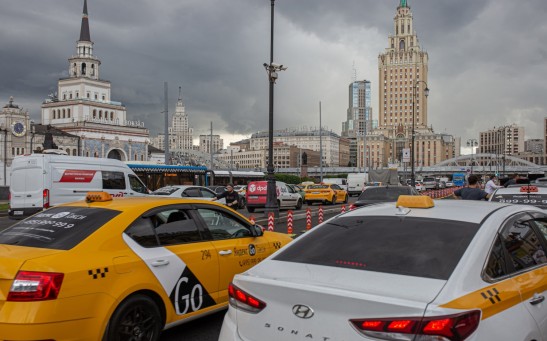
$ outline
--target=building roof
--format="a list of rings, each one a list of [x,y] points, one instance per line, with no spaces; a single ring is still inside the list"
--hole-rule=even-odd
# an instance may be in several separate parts
[[[79,138],[79,136],[67,133],[54,127],[50,125],[35,124],[31,126],[33,126],[35,134],[41,135],[45,135],[47,133],[51,133],[52,136],[61,136],[75,138]]]
[[[13,108],[17,109],[20,107],[17,105],[13,104],[13,96],[10,96],[9,101],[10,102],[3,107],[6,108]]]

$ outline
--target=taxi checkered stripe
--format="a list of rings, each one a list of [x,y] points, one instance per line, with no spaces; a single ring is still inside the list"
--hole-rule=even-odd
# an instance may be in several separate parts
[[[93,279],[104,278],[105,278],[107,273],[109,272],[108,267],[106,267],[102,269],[100,268],[93,270],[88,270],[88,274],[90,277],[91,275]]]

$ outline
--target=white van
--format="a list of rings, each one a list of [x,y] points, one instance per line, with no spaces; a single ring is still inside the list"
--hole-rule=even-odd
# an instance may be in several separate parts
[[[34,154],[17,156],[13,159],[11,170],[10,203],[9,218],[20,219],[38,212],[49,207],[72,201],[83,200],[89,191],[105,191],[116,197],[131,197],[148,195],[149,191],[141,181],[128,166],[119,160],[111,159],[82,157],[48,154]]]
[[[347,184],[346,179],[342,178],[323,178],[322,182],[326,184],[336,184],[338,185],[343,189],[347,191]]]
[[[347,177],[347,184],[348,190],[347,188],[348,194],[349,196],[356,195],[360,195],[360,194],[363,190],[365,183],[368,182],[368,174],[366,173],[349,173]]]

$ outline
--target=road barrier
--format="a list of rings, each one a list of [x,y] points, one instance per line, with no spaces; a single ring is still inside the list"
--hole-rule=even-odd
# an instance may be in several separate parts
[[[352,203],[349,207],[349,209],[350,211],[355,209],[357,207],[353,204]]]
[[[343,205],[341,207],[341,213],[345,213],[346,211],[346,207],[347,206]]]
[[[311,210],[308,206],[306,213],[306,230],[310,230],[311,228]]]
[[[293,211],[291,210],[289,210],[287,214],[287,234],[292,235],[293,233]]]
[[[268,231],[274,231],[274,212],[269,212],[268,215]]]
[[[249,218],[249,219],[251,223],[251,224],[255,225],[256,221],[255,223],[255,219],[253,215],[252,214]]]
[[[323,221],[323,207],[321,206],[319,206],[318,215],[318,222],[320,225]]]

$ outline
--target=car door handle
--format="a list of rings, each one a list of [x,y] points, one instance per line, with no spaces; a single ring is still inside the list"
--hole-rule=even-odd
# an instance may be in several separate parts
[[[545,299],[546,298],[542,295],[535,294],[534,297],[528,302],[532,305],[536,305],[544,301]]]
[[[156,267],[165,266],[169,264],[169,261],[167,260],[158,260],[153,262],[150,264],[154,267]]]
[[[232,251],[230,250],[223,250],[219,251],[219,254],[222,255],[228,255],[232,254]]]

